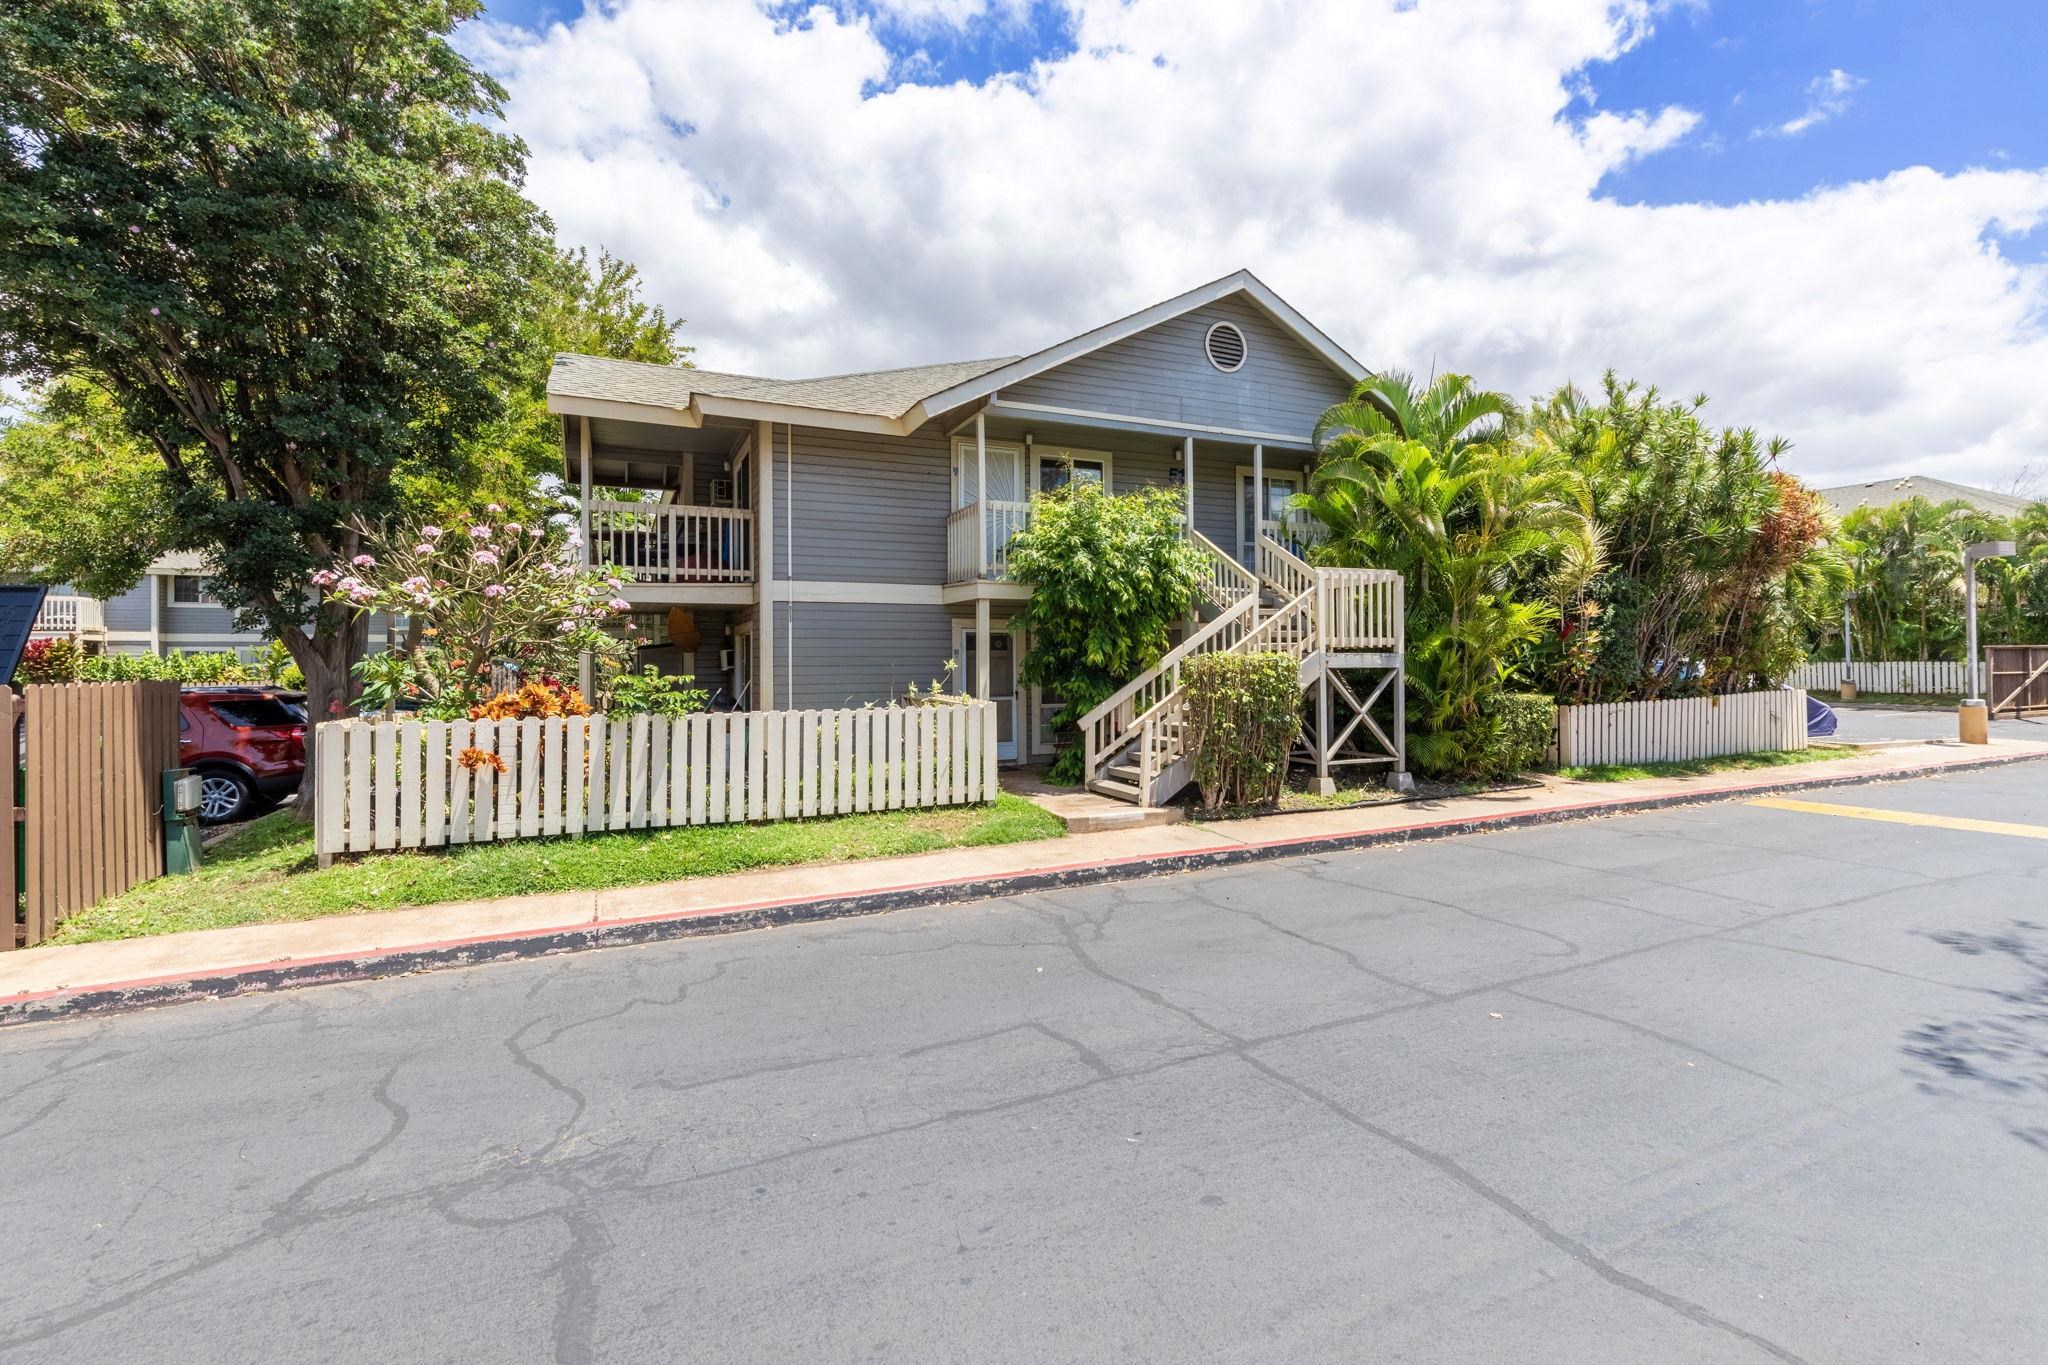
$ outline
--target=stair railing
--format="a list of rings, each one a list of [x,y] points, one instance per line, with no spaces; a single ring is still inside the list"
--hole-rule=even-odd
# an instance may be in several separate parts
[[[1086,778],[1091,782],[1098,779],[1109,757],[1130,740],[1129,731],[1137,715],[1151,708],[1161,698],[1178,687],[1181,663],[1197,654],[1233,648],[1238,640],[1251,630],[1257,607],[1256,593],[1243,596],[1234,605],[1163,657],[1158,664],[1135,678],[1081,718]]]
[[[1217,610],[1226,610],[1248,595],[1256,595],[1260,583],[1255,575],[1200,532],[1189,529],[1189,541],[1205,553],[1206,573],[1197,589]]]

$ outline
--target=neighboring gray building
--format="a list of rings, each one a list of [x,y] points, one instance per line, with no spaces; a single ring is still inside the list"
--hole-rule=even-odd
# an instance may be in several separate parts
[[[204,565],[197,554],[172,553],[153,561],[135,587],[117,597],[102,599],[81,594],[67,584],[50,589],[32,632],[37,636],[73,635],[88,652],[127,654],[184,652],[188,654],[230,651],[249,659],[266,646],[263,634],[235,629],[232,611],[216,602],[207,592]],[[380,615],[371,620],[372,645],[384,642],[386,618]]]
[[[996,700],[1003,756],[1018,759],[1051,752],[1050,701],[1019,685],[1015,670],[1027,642],[1008,620],[1029,589],[1006,578],[1007,542],[1028,517],[1030,492],[1068,478],[1099,480],[1115,491],[1167,486],[1184,492],[1192,526],[1216,553],[1250,564],[1261,528],[1275,530],[1305,478],[1316,419],[1366,375],[1364,367],[1247,271],[1242,271],[1035,353],[802,380],[781,380],[560,354],[548,378],[549,410],[562,416],[566,477],[585,497],[592,563],[611,561],[632,579],[624,591],[655,635],[645,660],[696,677],[749,708],[837,707],[887,701],[954,668],[957,688]],[[594,501],[592,488],[638,489],[654,503]],[[670,644],[676,632],[697,637],[694,653]]]
[[[1819,489],[1839,517],[1861,507],[1884,507],[1918,497],[1935,504],[1951,501],[1964,501],[1982,512],[2001,517],[2013,517],[2033,501],[2021,496],[1968,486],[1926,476],[1906,476],[1898,478]]]

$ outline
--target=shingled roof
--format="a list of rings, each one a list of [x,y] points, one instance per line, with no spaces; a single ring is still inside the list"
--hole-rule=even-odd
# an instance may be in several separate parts
[[[2029,504],[2026,498],[1924,476],[1905,476],[1897,478],[1825,488],[1819,491],[1840,516],[1860,507],[1885,507],[1917,497],[1937,504],[1949,501],[1962,501],[1987,514],[2004,517],[2015,516]]]
[[[563,353],[557,355],[547,383],[550,396],[687,408],[694,396],[751,400],[802,408],[898,419],[924,398],[1011,363],[1014,356],[787,380]]]

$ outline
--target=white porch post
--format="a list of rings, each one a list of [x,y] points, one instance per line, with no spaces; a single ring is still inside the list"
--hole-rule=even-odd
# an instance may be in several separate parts
[[[989,566],[989,512],[986,506],[986,446],[985,413],[977,412],[975,420],[976,454],[976,483],[975,488],[978,555],[978,579],[987,579]],[[986,652],[985,641],[981,650],[985,658]]]
[[[1183,464],[1187,525],[1191,537],[1195,530],[1195,463],[1194,440],[1192,436],[1185,436],[1183,447]]]
[[[149,586],[149,616],[150,648],[152,653],[160,653],[162,648],[162,596],[164,589],[164,581],[162,577],[153,573],[146,576],[145,581]]]
[[[991,678],[991,608],[989,599],[984,596],[976,599],[974,656],[975,662],[973,694],[976,699],[985,701],[990,698]]]
[[[593,493],[592,458],[592,439],[589,416],[579,416],[580,496],[578,519],[578,529],[581,540],[581,563],[587,567],[594,564],[594,547],[591,543],[591,504]],[[586,650],[579,657],[579,689],[584,698],[594,704],[594,667],[592,655]]]
[[[1263,448],[1261,444],[1253,444],[1253,519],[1255,558],[1259,535],[1263,535],[1263,524],[1266,517],[1266,498],[1263,473]]]
[[[774,650],[774,573],[773,430],[771,422],[761,421],[756,425],[753,465],[756,477],[755,508],[756,622],[754,636],[756,655],[755,678],[759,701],[750,709],[773,710],[776,704]]]

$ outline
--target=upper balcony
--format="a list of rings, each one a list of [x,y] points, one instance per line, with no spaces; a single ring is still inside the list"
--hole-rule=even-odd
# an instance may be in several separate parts
[[[591,564],[607,564],[623,578],[635,584],[739,586],[755,583],[757,562],[753,513],[750,509],[679,504],[593,500],[590,505],[590,536],[587,551]]]
[[[31,627],[31,636],[74,636],[91,638],[105,635],[103,603],[94,597],[66,595],[46,595]]]
[[[1009,546],[1014,536],[1029,525],[1032,505],[1027,501],[989,500],[958,508],[946,517],[947,585],[984,581],[1009,581]]]

